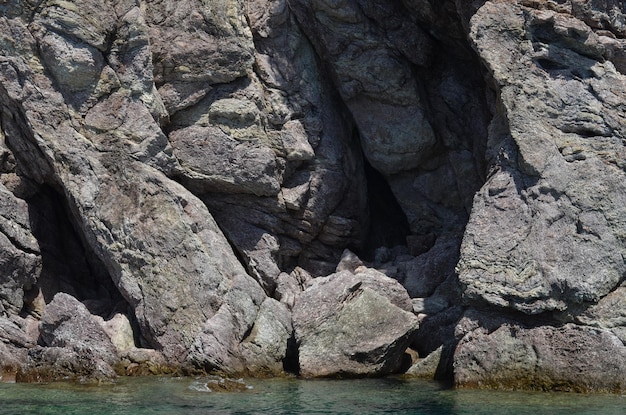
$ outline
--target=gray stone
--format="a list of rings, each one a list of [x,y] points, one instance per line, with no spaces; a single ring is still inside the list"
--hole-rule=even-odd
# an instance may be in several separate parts
[[[620,1],[377,1],[367,0],[317,1],[287,0],[68,1],[0,3],[0,263],[0,362],[25,364],[22,379],[55,378],[75,370],[81,378],[105,379],[111,371],[94,360],[100,352],[68,346],[63,329],[50,324],[61,291],[89,305],[109,333],[101,342],[123,354],[122,374],[166,373],[183,365],[190,371],[278,375],[292,365],[298,342],[303,376],[384,374],[397,370],[407,344],[425,356],[444,346],[437,372],[451,376],[454,345],[460,340],[456,370],[460,385],[502,384],[492,369],[518,360],[530,386],[612,390],[622,387],[609,370],[603,381],[593,367],[572,364],[592,380],[576,384],[564,367],[577,355],[569,340],[609,350],[614,339],[626,340],[623,307],[626,205],[623,101],[626,82],[626,18]],[[481,372],[465,368],[491,344],[491,334],[512,350]],[[535,345],[554,361],[520,358]],[[48,348],[33,348],[39,332],[35,321],[45,313],[41,340]],[[551,353],[537,336],[552,335],[560,344]],[[470,315],[484,309],[489,317],[458,321],[464,310]],[[65,373],[49,371],[55,361],[69,365]],[[602,352],[597,367],[608,367],[611,354]],[[368,260],[401,285],[364,265]],[[343,256],[347,247],[365,260]],[[98,363],[81,369],[77,358]],[[506,338],[507,329],[519,335],[513,343]],[[294,309],[295,345],[289,316]],[[346,345],[343,349],[332,343],[333,335]],[[90,328],[95,319],[81,311]]]
[[[134,333],[130,322],[128,316],[122,313],[117,313],[105,320],[98,316],[94,316],[110,339],[112,343],[115,347],[118,355],[120,355],[135,347],[135,333]]]
[[[290,309],[292,309],[299,295],[311,282],[312,278],[310,274],[301,268],[297,267],[290,274],[282,273],[278,276],[276,289],[274,294],[276,298]]]
[[[64,293],[58,293],[54,298],[45,308],[39,324],[40,345],[31,344],[27,354],[22,361],[16,376],[17,381],[24,382],[47,382],[63,380],[74,380],[87,383],[109,381],[116,376],[116,370],[121,363],[115,347],[106,333],[98,322],[97,318],[91,315],[85,306],[73,297]]]
[[[202,329],[189,349],[189,353],[186,357],[186,364],[209,372],[216,371],[231,374],[241,374],[246,372],[245,357],[242,353],[241,344],[245,339],[249,331],[253,329],[260,308],[266,297],[259,285],[251,278],[246,275],[233,280],[231,289],[224,295],[223,303],[216,313],[203,324]]]
[[[354,273],[358,267],[364,266],[364,263],[359,259],[357,255],[350,251],[351,250],[346,249],[342,254],[341,258],[336,268],[335,272],[349,271]]]
[[[121,359],[121,365],[125,374],[129,376],[161,375],[175,373],[179,372],[179,367],[168,362],[162,353],[152,349],[136,348],[134,347],[129,349],[120,355]]]
[[[286,305],[268,297],[262,304],[251,332],[241,343],[242,353],[244,357],[246,370],[257,376],[279,376],[285,374],[285,361],[288,351],[288,343],[292,333],[291,313]]]
[[[510,324],[504,323],[492,333],[481,327],[467,333],[460,341],[454,356],[455,381],[458,386],[470,387],[517,389],[554,390],[584,392],[595,391],[616,392],[623,391],[626,384],[624,361],[626,349],[621,340],[608,330],[569,324],[560,327],[542,326],[527,328],[514,323]]]
[[[401,262],[398,263],[398,278],[402,283],[411,297],[430,297],[442,283],[447,278],[455,273],[455,267],[458,257],[459,238],[446,235],[437,239],[432,247],[426,252],[409,261]]]
[[[311,4],[299,1],[294,3],[293,9],[299,20],[315,43],[318,53],[331,64],[331,69],[341,95],[351,112],[359,128],[363,149],[368,160],[377,170],[387,175],[414,168],[430,153],[435,140],[431,125],[425,116],[421,97],[417,94],[416,81],[410,74],[412,59],[420,64],[427,64],[430,45],[424,32],[406,20],[403,35],[399,37],[404,42],[411,43],[412,47],[405,49],[393,42],[383,43],[376,41],[376,30],[386,26],[384,18],[396,12],[391,5],[382,6],[378,11],[367,2],[351,1],[337,5],[318,2]],[[402,54],[405,50],[418,55],[407,57]]]
[[[40,41],[42,53],[46,63],[54,78],[62,87],[74,91],[85,89],[93,85],[98,79],[104,63],[102,55],[96,48],[89,45],[76,42],[52,32],[47,32]]]
[[[38,332],[32,330],[33,322],[36,326],[36,322],[29,318],[25,320],[14,316],[11,320],[4,317],[0,317],[0,382],[9,382],[14,381],[17,372],[27,357],[28,348],[35,347],[37,340]]]
[[[46,346],[79,350],[89,350],[93,357],[104,362],[112,367],[119,361],[116,348],[107,334],[96,318],[92,316],[85,306],[73,297],[64,293],[58,293],[45,308],[41,318],[40,327],[40,333],[41,339]]]
[[[486,2],[470,20],[470,36],[475,49],[487,68],[497,94],[486,153],[493,165],[490,177],[474,199],[472,214],[466,229],[457,268],[466,305],[489,309],[492,317],[475,320],[473,328],[467,329],[467,321],[460,321],[456,332],[465,333],[454,355],[456,383],[468,386],[623,391],[621,325],[618,299],[624,277],[624,191],[624,172],[622,166],[623,114],[619,105],[626,81],[611,60],[616,58],[605,46],[596,19],[599,15],[619,13],[612,6],[573,1],[561,6],[546,2]],[[497,319],[510,308],[531,316],[540,315],[543,323],[530,324],[533,320],[519,316],[519,321]],[[607,30],[619,31],[609,24]]]
[[[410,367],[405,373],[405,377],[417,378],[421,378],[434,379],[436,375],[441,359],[442,355],[443,346],[440,346],[439,348],[424,358],[421,359]]]
[[[133,310],[143,337],[149,346],[162,351],[172,364],[181,363],[207,321],[221,309],[229,309],[228,303],[222,308],[230,290],[240,290],[239,296],[256,298],[251,302],[261,303],[262,289],[246,274],[203,203],[181,186],[165,176],[176,164],[165,135],[153,116],[156,104],[147,97],[133,91],[143,81],[153,86],[153,80],[138,79],[146,73],[129,71],[138,57],[116,49],[117,58],[109,72],[103,70],[90,86],[76,85],[83,93],[75,93],[71,87],[58,90],[41,65],[36,64],[35,38],[30,37],[19,17],[3,23],[24,35],[20,45],[24,54],[8,57],[16,65],[3,65],[0,75],[4,117],[13,119],[22,135],[12,135],[10,141],[23,172],[38,181],[53,184],[62,190],[78,232],[104,265],[115,284]],[[118,79],[109,89],[99,88],[105,77]],[[257,307],[249,309],[249,326],[253,323]],[[2,38],[12,48],[16,49],[15,40]],[[147,28],[138,23],[134,27],[141,32]],[[109,105],[97,105],[97,100],[108,101]],[[132,16],[127,16],[127,24],[132,25]],[[38,137],[29,141],[22,136]],[[46,91],[44,97],[36,91]],[[120,14],[126,16],[130,8]]]
[[[464,6],[458,2],[441,3],[436,7],[426,2],[409,1],[380,4],[366,0],[351,0],[335,3],[297,1],[292,4],[293,11],[322,59],[328,62],[333,81],[351,114],[358,129],[359,139],[365,156],[374,169],[382,173],[409,222],[411,231],[417,236],[451,231],[462,232],[471,204],[473,194],[481,185],[482,137],[486,137],[486,128],[490,115],[485,107],[481,72],[470,57],[469,47],[461,41],[466,35],[455,9]],[[430,31],[433,36],[426,35],[425,27]]]
[[[405,291],[402,299],[395,292],[404,291],[397,282],[381,274],[364,273],[354,274],[344,271],[325,278],[317,278],[312,285],[300,295],[293,309],[293,322],[295,337],[298,346],[300,375],[306,377],[347,376],[368,376],[392,373],[400,368],[405,351],[418,327],[417,318],[406,310],[406,302],[410,310],[410,302]],[[395,304],[399,302],[402,308]]]
[[[250,193],[260,196],[269,196],[278,194],[282,180],[280,168],[271,149],[253,140],[236,141],[219,127],[211,127],[205,128],[192,126],[172,133],[170,137],[174,153],[186,170],[187,185],[197,192],[202,193],[213,191],[244,193]]]
[[[511,307],[529,314],[552,310],[564,310],[579,304],[597,302],[619,285],[624,276],[622,222],[625,217],[622,171],[615,168],[620,163],[615,157],[622,152],[620,139],[624,134],[621,114],[614,99],[602,94],[595,97],[588,91],[610,86],[614,98],[623,92],[624,80],[611,63],[581,49],[587,44],[570,37],[563,41],[563,33],[585,32],[592,43],[590,28],[565,14],[534,10],[513,4],[487,3],[476,15],[471,35],[478,52],[489,66],[498,85],[505,113],[494,118],[491,141],[498,142],[496,123],[506,123],[513,141],[491,177],[475,199],[473,212],[466,233],[458,269],[467,300],[479,300],[499,306]],[[505,59],[499,50],[514,50]],[[556,58],[557,54],[568,55],[569,59]],[[589,75],[581,78],[574,74],[581,72]],[[530,36],[536,47],[526,40]],[[562,67],[549,64],[558,61]],[[569,103],[561,109],[561,102]]]
[[[25,363],[21,366],[16,375],[17,382],[46,383],[57,381],[76,381],[82,383],[103,383],[110,382],[117,375],[112,367],[97,357],[90,349],[75,349],[71,347],[45,347],[37,346],[28,350],[28,356]]]
[[[24,305],[24,291],[30,289],[36,282],[42,266],[38,243],[32,233],[29,222],[28,207],[25,201],[14,196],[4,185],[0,184],[0,262],[2,266],[0,273],[0,301],[1,307],[0,316],[9,311],[13,316],[21,311]]]

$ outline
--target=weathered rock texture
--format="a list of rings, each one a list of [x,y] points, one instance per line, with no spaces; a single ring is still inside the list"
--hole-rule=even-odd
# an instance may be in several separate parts
[[[467,327],[455,356],[457,383],[545,388],[622,390],[626,384],[626,375],[621,368],[624,352],[623,333],[605,304],[619,299],[626,269],[624,260],[625,236],[623,231],[626,214],[624,158],[626,80],[619,57],[624,45],[624,11],[620,3],[574,2],[486,2],[471,19],[469,37],[483,61],[497,97],[488,138],[495,155],[489,179],[475,197],[472,214],[465,233],[458,270],[464,299],[471,307],[488,308],[494,315],[517,311],[518,315],[492,333],[481,334],[482,327]],[[474,360],[481,368],[468,368]],[[506,365],[520,369],[501,370]]]
[[[68,377],[100,380],[118,373],[140,374],[174,370],[270,375],[293,371],[309,376],[384,374],[404,369],[404,351],[409,345],[429,367],[415,372],[455,378],[458,385],[474,386],[615,391],[626,389],[622,360],[626,341],[625,299],[626,203],[625,173],[626,11],[622,2],[583,0],[544,1],[316,0],[191,0],[7,1],[0,3],[0,375],[28,380]],[[73,328],[86,322],[98,340],[92,348],[67,335],[62,315]],[[65,373],[48,370],[63,363]]]
[[[43,347],[39,346],[30,350],[25,365],[18,375],[18,380],[47,381],[66,378],[81,380],[105,380],[115,375],[115,367],[120,363],[116,348],[103,328],[85,306],[73,297],[64,293],[58,293],[46,307],[41,318],[40,329],[40,340]]]
[[[412,306],[406,291],[399,283],[379,272],[362,268],[353,273],[349,271],[342,271],[323,278],[318,278],[300,296],[293,310],[294,333],[299,353],[299,364],[300,374],[305,377],[375,375],[393,373],[402,367],[404,353],[418,327],[418,319],[412,312]]]
[[[465,386],[474,386],[490,388],[531,388],[539,390],[561,390],[583,392],[595,391],[612,392],[621,392],[625,386],[623,376],[625,367],[626,348],[621,340],[612,332],[599,327],[584,326],[570,323],[559,326],[545,325],[526,326],[517,322],[502,319],[495,324],[493,318],[469,313],[461,320],[460,327],[472,326],[473,330],[460,341],[455,354],[455,376],[458,383]]]

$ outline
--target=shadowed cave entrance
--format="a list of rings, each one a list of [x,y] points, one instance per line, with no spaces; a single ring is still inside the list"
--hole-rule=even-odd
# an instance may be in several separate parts
[[[368,221],[364,240],[361,248],[355,248],[355,252],[365,261],[374,261],[376,250],[381,247],[392,248],[396,246],[406,246],[406,239],[410,232],[407,217],[398,203],[384,176],[379,172],[363,157],[365,178],[367,183],[367,197]]]
[[[37,192],[27,199],[32,232],[39,244],[42,261],[42,269],[36,284],[31,287],[25,287],[23,314],[30,314],[40,318],[44,306],[52,301],[55,294],[62,292],[69,294],[84,304],[93,315],[97,315],[106,320],[118,313],[123,313],[130,319],[135,335],[135,344],[139,344],[140,340],[138,336],[139,330],[130,306],[114,284],[105,266],[83,239],[72,220],[66,200],[50,186],[42,185]]]

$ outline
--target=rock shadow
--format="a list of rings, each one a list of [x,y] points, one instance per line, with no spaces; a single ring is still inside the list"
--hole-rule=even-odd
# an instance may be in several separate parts
[[[107,319],[113,312],[121,312],[131,316],[128,304],[114,284],[105,266],[85,242],[73,221],[66,202],[53,188],[47,185],[42,185],[37,192],[27,199],[32,230],[39,243],[42,260],[42,270],[36,285],[26,292],[25,311],[30,311],[35,307],[41,307],[41,300],[48,304],[58,292],[63,292],[69,294],[85,304],[91,313]],[[40,305],[36,306],[33,301],[39,297]]]

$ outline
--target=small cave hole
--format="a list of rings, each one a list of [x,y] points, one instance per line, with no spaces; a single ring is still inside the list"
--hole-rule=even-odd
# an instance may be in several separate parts
[[[376,249],[382,247],[392,248],[396,246],[406,246],[406,239],[410,232],[409,222],[384,176],[371,165],[368,161],[364,159],[364,171],[367,185],[369,220],[362,248],[356,252],[363,259],[371,262],[374,258]]]

